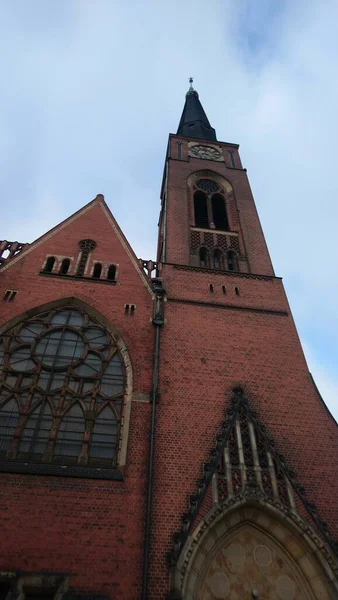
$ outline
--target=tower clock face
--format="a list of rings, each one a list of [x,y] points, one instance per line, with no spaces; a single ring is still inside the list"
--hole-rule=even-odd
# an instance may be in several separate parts
[[[191,156],[203,159],[212,160],[220,160],[221,156],[221,152],[217,149],[213,147],[202,145],[197,145],[190,147],[189,153]]]

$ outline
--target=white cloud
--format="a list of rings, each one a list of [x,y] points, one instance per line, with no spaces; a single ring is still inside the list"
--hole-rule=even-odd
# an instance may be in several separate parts
[[[28,6],[25,0],[0,5],[0,46],[2,86],[0,101],[0,191],[5,209],[2,214],[2,237],[30,241],[102,192],[137,254],[145,258],[155,257],[160,186],[168,133],[176,130],[183,105],[188,76],[193,75],[202,103],[221,140],[239,142],[277,275],[283,275],[300,336],[316,346],[316,355],[338,354],[338,342],[331,331],[338,326],[337,307],[338,293],[337,261],[338,189],[337,178],[338,82],[333,73],[338,51],[336,28],[338,9],[335,0],[301,0],[282,3],[214,0],[207,6],[204,0],[131,2],[100,0],[61,0],[56,3],[36,0]],[[330,362],[322,364],[324,387],[335,389],[335,370]]]

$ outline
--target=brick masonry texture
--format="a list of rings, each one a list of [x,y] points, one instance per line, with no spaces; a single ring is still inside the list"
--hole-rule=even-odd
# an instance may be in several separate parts
[[[167,185],[166,264],[161,265],[160,273],[167,296],[165,304],[165,323],[161,331],[160,373],[155,442],[154,499],[152,518],[149,600],[164,599],[169,590],[169,576],[166,555],[171,548],[173,535],[180,527],[182,514],[187,510],[189,495],[194,492],[227,409],[234,386],[241,385],[251,405],[275,442],[320,515],[328,524],[333,538],[338,538],[338,445],[336,425],[320,398],[311,380],[281,280],[275,277],[245,171],[241,167],[237,146],[232,145],[238,169],[232,169],[227,155],[226,163],[188,158],[188,139],[170,135]],[[106,481],[34,475],[0,474],[1,516],[0,569],[70,573],[70,587],[88,593],[98,593],[121,600],[135,600],[140,597],[144,536],[145,504],[151,405],[146,402],[132,402],[126,465],[121,469],[124,481]],[[151,392],[154,331],[152,323],[152,294],[147,280],[133,263],[134,255],[118,229],[113,230],[105,212],[103,198],[99,196],[77,218],[51,236],[47,235],[36,248],[0,272],[0,299],[8,288],[19,291],[14,301],[1,303],[0,326],[31,309],[61,299],[75,297],[98,311],[118,332],[127,347],[133,370],[133,393],[143,395]],[[227,179],[233,187],[240,240],[247,257],[247,276],[190,268],[190,233],[192,210],[186,179],[198,170],[212,171]],[[118,264],[117,285],[39,275],[47,255],[72,257],[71,274],[75,272],[79,254],[78,241],[87,238],[94,239],[98,245],[89,257],[88,276],[94,261]],[[127,317],[123,311],[126,303],[136,304],[135,316]],[[182,141],[182,160],[177,160],[177,141]],[[211,507],[212,498],[209,490],[203,507]],[[230,145],[218,143],[224,150]]]
[[[121,469],[125,481],[106,481],[45,476],[9,474],[0,474],[1,519],[0,554],[0,570],[35,572],[45,571],[71,574],[70,586],[88,593],[95,593],[123,599],[137,598],[140,592],[143,546],[143,530],[147,476],[148,440],[150,405],[145,402],[132,402],[126,466]],[[38,247],[0,274],[0,299],[8,288],[18,290],[15,302],[1,302],[0,326],[31,309],[59,299],[75,297],[95,309],[114,326],[125,343],[131,360],[133,375],[133,392],[140,394],[150,394],[152,375],[153,327],[150,321],[152,313],[152,297],[105,215],[100,202],[96,200],[90,209],[52,237],[43,241]],[[89,268],[94,260],[118,264],[118,283],[114,285],[49,276],[39,276],[47,254],[74,257],[73,270],[79,254],[78,241],[87,238],[95,239],[97,246],[90,256]],[[124,315],[124,303],[133,303],[137,306],[133,318]]]

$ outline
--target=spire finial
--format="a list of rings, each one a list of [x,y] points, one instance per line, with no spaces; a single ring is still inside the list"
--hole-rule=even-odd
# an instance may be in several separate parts
[[[192,85],[193,83],[193,77],[191,77],[190,76],[189,81],[190,86],[188,91],[186,95],[187,96],[191,94],[197,94],[197,93],[193,87]]]

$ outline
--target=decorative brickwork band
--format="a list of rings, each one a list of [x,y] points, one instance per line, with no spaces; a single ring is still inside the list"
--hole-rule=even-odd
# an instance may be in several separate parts
[[[78,276],[82,276],[84,275],[87,262],[90,252],[91,252],[95,249],[97,245],[95,241],[88,239],[84,239],[86,240],[81,240],[79,243],[79,247],[81,251],[80,261],[79,262],[77,270],[77,274]]]

